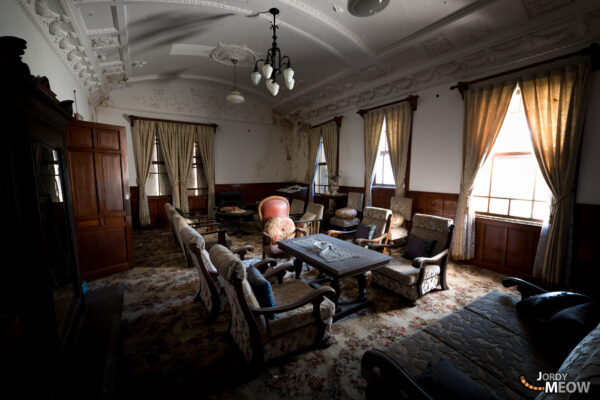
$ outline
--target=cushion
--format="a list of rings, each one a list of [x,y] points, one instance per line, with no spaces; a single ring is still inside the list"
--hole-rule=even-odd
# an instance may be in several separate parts
[[[304,213],[300,219],[300,221],[308,221],[316,219],[316,214],[312,213],[311,213],[307,211],[307,212]]]
[[[271,307],[275,307],[275,302],[271,285],[263,276],[254,265],[250,265],[246,271],[247,275],[246,278],[249,283],[256,298],[261,308]]]
[[[358,239],[372,239],[375,231],[376,227],[375,225],[366,225],[362,223],[358,225],[356,232],[355,238]]]
[[[357,216],[357,210],[352,208],[346,207],[335,210],[335,214],[336,216],[342,218],[351,219]]]
[[[201,252],[201,255],[202,261],[208,272],[215,273],[217,273],[217,271],[210,259],[208,251],[204,248]]]
[[[412,260],[418,257],[430,257],[434,246],[437,240],[429,240],[421,238],[413,234],[409,234],[408,241],[403,254],[403,257]]]
[[[378,274],[385,276],[385,278],[399,283],[405,286],[411,286],[416,285],[421,269],[413,267],[411,261],[401,257],[395,256],[388,265],[378,268],[373,271],[373,275]]]
[[[401,226],[404,221],[405,218],[401,215],[393,212],[390,223],[391,228],[396,228]]]
[[[430,364],[426,370],[414,378],[425,390],[428,394],[437,399],[458,400],[472,399],[483,400],[499,400],[497,396],[489,391],[478,383],[472,380],[446,360],[442,360],[434,364]]]
[[[529,297],[522,300],[517,303],[517,311],[529,317],[537,323],[540,324],[544,322],[557,312],[576,305],[584,303],[588,303],[592,301],[591,297],[576,293],[561,291],[549,292]]]
[[[264,230],[268,235],[270,235],[274,242],[293,238],[295,233],[295,225],[292,219],[288,217],[272,217],[265,223]]]
[[[573,349],[600,321],[600,306],[596,303],[584,303],[578,305],[566,308],[556,313],[552,316],[543,324],[542,331],[542,336],[549,349],[555,354],[557,360],[562,362]]]
[[[353,227],[359,224],[360,223],[360,219],[358,217],[351,219],[342,218],[338,217],[331,217],[329,221],[330,225],[332,225],[344,228],[348,228]]]

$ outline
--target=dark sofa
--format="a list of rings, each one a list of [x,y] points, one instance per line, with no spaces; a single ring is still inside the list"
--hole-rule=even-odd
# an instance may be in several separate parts
[[[534,385],[539,372],[557,372],[556,361],[549,355],[548,348],[535,339],[532,323],[516,312],[517,298],[500,292],[491,292],[462,309],[427,326],[422,330],[385,350],[369,350],[362,357],[362,374],[368,383],[367,397],[371,399],[399,398],[420,399],[430,399],[435,398],[418,382],[419,376],[431,365],[447,359],[457,370],[501,399],[512,399],[555,398],[547,394],[526,387],[521,381],[521,376]],[[558,372],[568,373],[570,380],[592,379],[598,382],[600,357],[600,324],[577,345],[564,361]],[[524,298],[546,291],[526,282],[515,278],[507,278],[502,282],[506,286],[516,285]]]

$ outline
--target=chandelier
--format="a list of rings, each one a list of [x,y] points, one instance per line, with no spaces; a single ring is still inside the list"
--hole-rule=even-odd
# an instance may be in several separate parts
[[[277,37],[276,31],[277,31],[276,17],[279,13],[278,8],[272,8],[268,11],[273,15],[273,22],[270,27],[273,31],[273,40],[272,47],[267,52],[266,58],[257,60],[255,64],[254,70],[251,74],[251,80],[254,85],[258,85],[261,78],[261,73],[259,73],[259,63],[262,63],[261,71],[266,80],[266,86],[270,93],[274,96],[278,94],[280,86],[277,81],[278,78],[283,71],[286,86],[289,90],[293,89],[295,82],[293,78],[294,72],[291,66],[291,61],[287,55],[282,56],[276,41]]]

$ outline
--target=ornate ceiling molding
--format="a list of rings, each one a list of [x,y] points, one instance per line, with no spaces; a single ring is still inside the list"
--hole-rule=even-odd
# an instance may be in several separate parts
[[[218,46],[211,50],[209,57],[213,60],[225,65],[232,66],[232,60],[236,60],[239,66],[254,66],[257,59],[256,53],[245,45],[239,45],[219,43]]]
[[[600,40],[600,9],[563,21],[559,24],[555,23],[529,33],[515,37],[511,40],[502,40],[494,44],[488,44],[485,48],[468,51],[450,59],[446,56],[436,57],[427,67],[385,77],[376,81],[352,87],[339,86],[335,84],[325,85],[320,92],[311,97],[305,96],[283,107],[276,107],[276,111],[294,120],[312,121],[318,120],[355,109],[383,103],[392,99],[442,84],[502,71],[572,51],[583,47],[594,41]]]
[[[88,90],[91,99],[99,98],[104,95],[103,79],[97,70],[98,66],[94,56],[86,44],[87,38],[80,36],[78,27],[68,9],[63,1],[59,1],[60,12],[53,11],[49,6],[47,0],[16,0],[22,9],[48,42],[65,66],[72,74],[76,81]]]

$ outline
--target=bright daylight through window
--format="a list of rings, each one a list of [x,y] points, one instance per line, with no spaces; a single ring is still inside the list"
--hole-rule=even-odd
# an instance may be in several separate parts
[[[511,100],[508,111],[496,141],[486,162],[477,175],[471,203],[477,213],[532,220],[544,220],[549,214],[551,194],[541,174],[533,152],[530,133],[523,106],[520,90],[517,86]]]
[[[389,186],[394,186],[395,182],[392,169],[388,145],[386,129],[386,123],[384,118],[384,120],[381,132],[377,156],[374,168],[375,173],[374,180],[374,185]]]
[[[328,174],[326,161],[325,156],[324,146],[322,136],[320,140],[319,151],[319,155],[317,169],[315,176],[313,193],[328,193]]]

